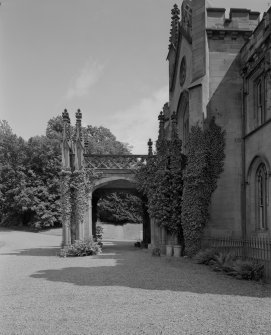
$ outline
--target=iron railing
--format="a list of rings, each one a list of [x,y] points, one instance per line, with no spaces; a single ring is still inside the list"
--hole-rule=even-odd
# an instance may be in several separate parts
[[[204,238],[203,243],[209,247],[218,249],[220,251],[233,253],[232,254],[241,258],[250,260],[262,263],[264,266],[265,277],[271,279],[271,238],[267,237],[252,237],[248,239],[234,239],[226,237],[224,238]]]

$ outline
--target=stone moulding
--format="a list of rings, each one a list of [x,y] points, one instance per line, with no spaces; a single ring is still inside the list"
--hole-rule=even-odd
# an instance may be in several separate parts
[[[228,29],[213,29],[207,28],[206,31],[207,35],[209,39],[218,40],[222,39],[223,40],[226,36],[230,36],[232,40],[236,40],[238,36],[241,36],[245,39],[243,40],[248,40],[252,34],[252,31],[248,30],[244,30]]]

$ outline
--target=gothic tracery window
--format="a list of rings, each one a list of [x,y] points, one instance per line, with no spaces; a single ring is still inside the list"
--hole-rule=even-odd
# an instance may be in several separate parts
[[[265,165],[261,163],[258,168],[256,174],[256,204],[257,224],[257,228],[262,230],[267,228],[267,173]]]

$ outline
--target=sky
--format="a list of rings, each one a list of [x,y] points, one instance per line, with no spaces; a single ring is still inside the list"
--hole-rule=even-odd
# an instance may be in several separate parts
[[[45,134],[46,126],[49,119],[58,115],[66,108],[70,114],[71,119],[74,124],[76,110],[81,109],[83,116],[83,125],[103,126],[110,129],[117,139],[133,146],[133,154],[147,154],[147,142],[149,138],[157,140],[158,128],[157,117],[168,97],[168,65],[166,59],[168,50],[171,10],[175,2],[181,7],[181,0],[0,0],[0,120],[7,120],[14,132],[26,140],[33,136]],[[268,9],[269,3],[264,0],[208,0],[215,7],[225,7],[247,8],[263,12]]]

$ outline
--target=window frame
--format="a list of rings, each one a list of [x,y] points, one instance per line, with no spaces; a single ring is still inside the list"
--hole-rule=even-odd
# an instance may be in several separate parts
[[[255,199],[256,221],[256,229],[261,231],[269,229],[268,228],[267,216],[268,198],[268,178],[266,165],[262,162],[260,162],[256,170],[255,177]]]

